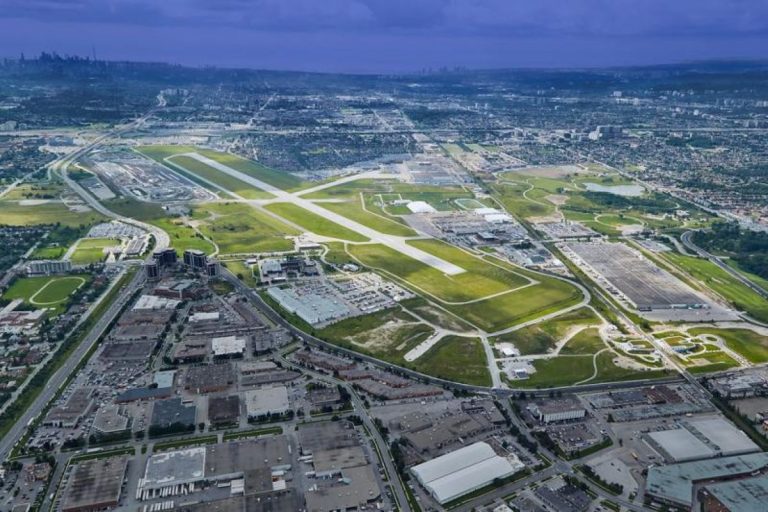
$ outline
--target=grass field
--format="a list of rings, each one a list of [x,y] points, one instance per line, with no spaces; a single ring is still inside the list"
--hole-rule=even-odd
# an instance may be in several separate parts
[[[74,291],[86,284],[90,280],[90,276],[84,275],[69,275],[67,276],[52,276],[24,277],[16,280],[1,297],[5,299],[22,299],[25,303],[38,308],[52,308],[55,315],[64,311],[69,298]]]
[[[0,204],[0,225],[23,226],[46,224],[52,225],[57,224],[68,226],[90,225],[106,219],[101,215],[90,209],[84,212],[72,211],[63,202],[52,202],[37,204],[21,204],[15,201],[2,200]]]
[[[191,157],[183,155],[176,155],[163,162],[167,165],[170,163],[173,168],[181,170],[185,174],[191,174],[213,183],[226,190],[234,193],[246,199],[266,199],[274,196],[269,193],[261,190],[233,176],[231,176]]]
[[[235,276],[239,278],[247,285],[251,287],[254,287],[258,285],[258,278],[254,276],[251,269],[244,261],[236,260],[231,260],[222,262]]]
[[[590,310],[586,308],[581,308],[545,322],[523,328],[494,338],[492,342],[512,342],[522,355],[545,354],[556,346],[557,342],[565,336],[570,329],[583,325],[595,325],[600,323],[600,319]]]
[[[364,264],[371,267],[385,270],[408,282],[441,301],[448,302],[461,302],[483,298],[492,294],[501,293],[528,283],[528,279],[520,275],[492,265],[453,246],[434,240],[410,242],[416,247],[457,265],[467,272],[451,276],[444,274],[435,268],[383,245],[378,244],[354,246],[348,248],[349,252]]]
[[[287,239],[285,235],[299,235],[298,230],[276,219],[271,216],[248,205],[240,203],[211,203],[201,207],[194,208],[192,216],[195,221],[199,221],[198,229],[206,236],[215,241],[219,248],[221,254],[287,251],[292,250],[294,245],[292,239]]]
[[[748,329],[727,329],[705,328],[695,328],[688,331],[692,335],[711,334],[722,338],[728,348],[741,355],[749,361],[756,364],[768,362],[768,338]]]
[[[100,262],[104,260],[104,255],[103,248],[114,246],[120,244],[120,240],[107,238],[87,238],[79,241],[75,250],[72,254],[70,259],[73,264],[83,265],[87,264]]]
[[[29,259],[40,260],[44,259],[49,260],[57,260],[61,258],[67,251],[67,247],[59,246],[46,246],[42,247],[39,247],[34,250]]]
[[[736,307],[758,320],[768,323],[768,301],[709,260],[680,254],[672,252],[664,253],[663,257],[722,296]]]
[[[589,379],[586,383],[594,383],[659,378],[670,375],[666,370],[637,370],[624,368],[616,365],[613,360],[617,355],[610,351],[604,351],[596,356],[596,363],[592,363],[594,358],[592,355],[566,355],[545,359],[535,360],[533,363],[537,371],[526,380],[512,381],[511,386],[517,388],[547,388],[573,385]],[[598,372],[594,378],[590,379],[594,374],[595,364]]]
[[[200,154],[238,171],[276,187],[284,190],[288,190],[301,188],[304,184],[301,179],[290,173],[269,168],[258,163],[235,155],[191,146],[157,145],[143,146],[136,149],[151,158],[159,161],[168,156],[192,152]]]
[[[553,312],[576,303],[580,295],[577,289],[568,283],[546,276],[531,273],[523,269],[519,269],[500,263],[493,264],[487,260],[476,257],[450,245],[435,240],[413,241],[413,245],[464,268],[467,272],[452,276],[445,275],[436,269],[382,245],[376,244],[351,246],[347,249],[357,260],[370,267],[385,270],[410,285],[444,303],[446,308],[473,324],[489,332],[494,332],[523,321]],[[529,282],[529,278],[537,280],[537,284],[514,291],[509,290]],[[497,293],[504,293],[495,297],[484,298]],[[456,303],[475,300],[466,304]]]
[[[453,381],[482,386],[491,386],[491,378],[486,363],[485,355],[480,338],[466,338],[454,336],[447,336],[425,354],[410,365],[416,370],[425,373],[441,378]]]
[[[333,222],[292,203],[272,203],[265,206],[266,209],[291,222],[300,226],[307,231],[320,235],[355,242],[365,242],[369,240],[358,233]]]
[[[593,354],[606,347],[600,336],[598,328],[593,327],[582,330],[571,338],[562,349],[560,354]]]
[[[370,212],[363,209],[359,198],[353,198],[347,201],[336,203],[317,203],[322,207],[382,233],[398,236],[415,236],[418,234],[402,223]]]

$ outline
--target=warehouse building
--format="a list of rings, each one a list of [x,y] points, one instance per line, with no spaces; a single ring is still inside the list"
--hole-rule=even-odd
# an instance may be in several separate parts
[[[688,509],[692,508],[694,485],[699,482],[708,481],[707,485],[711,485],[719,481],[734,480],[741,478],[748,478],[752,473],[768,471],[768,453],[756,453],[747,455],[718,458],[661,466],[654,466],[649,468],[646,482],[646,494],[661,502]]]
[[[756,477],[741,480],[710,484],[700,489],[697,497],[703,512],[764,512],[767,506],[765,501],[768,497],[768,476],[761,475]]]
[[[74,465],[65,489],[62,500],[62,512],[88,512],[117,507],[120,498],[122,485],[128,463],[128,456],[111,458],[88,460]]]
[[[548,423],[565,421],[582,418],[586,416],[586,410],[577,399],[573,398],[562,398],[564,399],[550,400],[533,404],[529,408],[532,414],[542,423]]]
[[[247,391],[244,396],[247,415],[249,419],[257,419],[269,415],[278,415],[286,413],[290,408],[287,388],[283,385],[270,388],[264,388],[255,390]]]
[[[246,342],[244,338],[231,335],[233,336],[216,337],[211,339],[211,348],[214,358],[218,359],[231,358],[242,358],[245,352]]]
[[[664,457],[667,462],[684,462],[720,456],[729,456],[740,455],[759,451],[759,447],[744,433],[729,422],[720,418],[681,422],[679,428],[648,433],[645,439],[651,447]]]
[[[411,468],[411,472],[426,490],[441,504],[451,501],[476,490],[491,484],[496,480],[508,477],[521,470],[524,466],[515,456],[505,457],[498,456],[494,451],[491,446],[484,442],[478,442],[418,465]]]

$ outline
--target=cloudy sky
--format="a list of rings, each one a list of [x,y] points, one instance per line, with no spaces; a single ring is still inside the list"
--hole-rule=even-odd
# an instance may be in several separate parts
[[[0,0],[0,56],[33,55],[41,51],[56,51],[63,54],[89,55],[93,46],[99,58],[173,62],[181,64],[341,72],[400,72],[429,68],[462,66],[473,68],[522,67],[570,67],[648,64],[719,58],[768,58],[768,0]]]

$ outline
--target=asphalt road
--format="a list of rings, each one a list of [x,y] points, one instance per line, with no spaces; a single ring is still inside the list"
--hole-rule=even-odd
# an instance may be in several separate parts
[[[6,460],[13,447],[23,435],[30,421],[39,415],[83,358],[105,332],[111,323],[136,290],[138,290],[144,279],[144,274],[138,271],[133,280],[127,285],[125,289],[106,310],[66,361],[48,380],[48,384],[0,441],[0,460]],[[106,297],[106,291],[102,298]]]
[[[355,390],[347,382],[334,379],[333,377],[315,372],[304,367],[300,367],[285,358],[281,355],[280,360],[284,366],[291,367],[305,373],[310,374],[322,380],[332,382],[345,388],[352,398],[356,414],[360,417],[370,433],[377,448],[378,452],[382,454],[381,458],[387,472],[391,486],[397,498],[400,510],[404,512],[409,512],[411,511],[402,482],[392,460],[388,445],[372,421],[367,411]]]

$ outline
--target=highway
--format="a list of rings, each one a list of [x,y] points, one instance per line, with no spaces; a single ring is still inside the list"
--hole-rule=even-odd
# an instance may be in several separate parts
[[[0,441],[0,460],[6,460],[14,445],[21,439],[29,423],[43,411],[48,403],[56,394],[84,357],[107,330],[110,325],[135,292],[139,289],[144,280],[143,272],[137,272],[135,276],[127,286],[123,292],[118,294],[113,302],[102,315],[69,357],[49,379],[48,384]],[[98,304],[108,296],[111,286],[82,318],[88,318],[93,312]],[[112,286],[116,286],[119,281],[119,277],[113,282]]]

